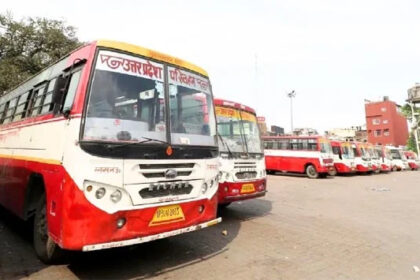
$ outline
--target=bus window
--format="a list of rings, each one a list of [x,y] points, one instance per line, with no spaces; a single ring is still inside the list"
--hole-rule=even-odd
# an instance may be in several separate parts
[[[16,121],[22,119],[24,116],[25,109],[27,108],[28,99],[29,95],[29,91],[19,97],[18,105],[17,106],[13,119],[13,121]]]
[[[6,112],[4,116],[3,124],[4,123],[8,123],[12,121],[12,119],[15,109],[17,105],[17,98],[15,98],[10,101],[9,102]]]
[[[44,98],[45,84],[40,87],[34,90],[34,93],[32,99],[32,103],[30,107],[28,116],[37,116],[40,112],[42,104],[43,98]]]
[[[79,82],[81,71],[81,70],[78,71],[73,73],[70,79],[69,87],[67,91],[62,111],[65,112],[71,110],[74,101],[74,97],[76,93]]]

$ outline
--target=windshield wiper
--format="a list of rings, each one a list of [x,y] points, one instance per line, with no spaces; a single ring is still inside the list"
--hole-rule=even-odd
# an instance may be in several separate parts
[[[230,149],[226,142],[224,140],[222,136],[218,133],[217,134],[219,137],[224,146],[227,148],[228,152],[228,153],[232,158],[233,156],[233,154]]]
[[[241,122],[240,123],[240,127],[242,131],[241,132],[241,137],[243,140],[245,145],[246,151],[247,156],[249,157],[249,154],[248,143],[246,139],[245,130],[243,124],[242,113],[241,110],[239,114]]]
[[[124,147],[134,145],[146,143],[151,142],[156,142],[165,144],[169,145],[169,143],[165,141],[157,139],[142,136],[140,137],[146,140],[137,141],[133,142],[129,142],[113,144],[108,144],[105,146],[109,149]]]

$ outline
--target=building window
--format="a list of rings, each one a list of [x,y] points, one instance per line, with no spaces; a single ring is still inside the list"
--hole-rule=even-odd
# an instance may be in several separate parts
[[[379,125],[381,123],[380,119],[372,119],[372,124],[375,125]]]
[[[384,134],[383,132],[384,136],[389,136],[390,134],[389,129],[384,129]]]
[[[384,119],[383,122],[383,124],[388,124],[388,120]]]
[[[381,130],[375,130],[374,132],[374,136],[377,137],[381,136]]]
[[[387,111],[386,107],[382,107],[381,110],[382,112],[386,112]]]

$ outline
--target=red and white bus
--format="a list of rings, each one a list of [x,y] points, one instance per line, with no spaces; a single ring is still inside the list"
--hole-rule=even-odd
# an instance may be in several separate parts
[[[354,159],[354,155],[353,151],[349,142],[343,141],[331,140],[330,142],[332,147],[332,151],[334,156],[334,166],[337,173],[342,174],[347,174],[356,172],[356,169]]]
[[[368,153],[371,161],[372,171],[377,174],[381,172],[381,167],[382,167],[380,158],[376,151],[374,146],[370,143],[366,143],[365,146]]]
[[[391,146],[385,146],[385,149],[391,154],[392,160],[392,170],[395,171],[399,171],[406,170],[410,169],[410,167],[406,157],[402,148]]]
[[[355,163],[357,171],[357,172],[362,173],[368,173],[372,172],[372,165],[369,152],[367,151],[366,144],[358,142],[352,142],[351,145],[353,152],[355,156]]]
[[[274,172],[278,171],[296,173],[304,173],[310,178],[326,177],[329,174],[335,174],[332,150],[330,142],[325,138],[321,136],[269,136],[263,137],[264,145],[264,150],[267,172]]]
[[[219,193],[218,197],[220,206],[228,206],[231,202],[258,197],[264,196],[266,192],[266,175],[264,157],[260,133],[255,112],[252,108],[238,103],[220,99],[214,100],[216,110],[217,128],[219,139],[219,150],[220,170]]]
[[[392,171],[392,157],[388,150],[386,150],[384,146],[377,145],[376,147],[375,145],[375,150],[380,162],[380,166],[381,172],[387,172]]]
[[[408,164],[411,170],[415,171],[419,169],[420,163],[419,159],[416,154],[415,152],[411,151],[404,151],[404,154],[407,159]]]
[[[95,41],[79,48],[1,97],[0,104],[0,204],[27,221],[34,216],[34,245],[36,253],[45,262],[52,262],[61,248],[88,251],[141,243],[208,227],[222,221],[217,217],[218,153],[216,126],[211,88],[207,73],[199,67],[174,57],[130,44],[108,41]]]

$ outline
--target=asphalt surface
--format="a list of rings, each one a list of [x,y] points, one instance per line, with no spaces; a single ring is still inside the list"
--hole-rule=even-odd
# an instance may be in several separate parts
[[[62,265],[46,266],[37,259],[32,249],[30,227],[0,208],[0,279],[294,279],[420,279],[420,272],[415,272],[420,266],[420,172],[407,171],[367,176],[351,176],[312,180],[297,176],[271,175],[268,179],[268,193],[265,197],[233,204],[221,213],[224,221],[220,224],[207,229],[137,246],[86,253],[72,253]]]

